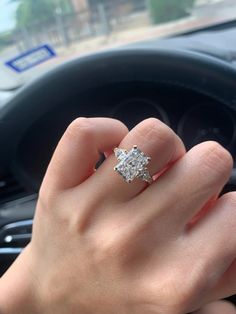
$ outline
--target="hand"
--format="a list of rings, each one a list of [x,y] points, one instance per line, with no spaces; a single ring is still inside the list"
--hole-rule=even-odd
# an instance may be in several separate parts
[[[230,193],[218,199],[217,196],[230,176],[232,165],[232,159],[229,153],[216,142],[206,142],[196,146],[187,153],[182,142],[172,130],[156,119],[145,120],[129,132],[121,122],[115,120],[98,118],[92,119],[79,118],[71,124],[59,143],[47,171],[40,191],[34,224],[32,241],[2,280],[3,291],[11,291],[17,306],[2,300],[3,313],[112,314],[183,314],[194,310],[206,303],[235,293],[236,289],[235,263],[236,251],[236,239],[235,235],[236,221],[236,193]],[[113,169],[117,161],[111,152],[119,143],[122,148],[130,149],[135,143],[146,154],[152,158],[149,169],[152,174],[156,174],[156,181],[149,186],[139,179],[128,185]],[[94,168],[99,156],[99,152],[105,152],[107,159],[95,173]],[[14,281],[14,274],[18,279]]]

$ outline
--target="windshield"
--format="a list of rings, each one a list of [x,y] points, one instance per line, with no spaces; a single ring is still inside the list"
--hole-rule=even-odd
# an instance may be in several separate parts
[[[0,89],[11,89],[21,85],[42,73],[63,62],[72,58],[129,43],[171,35],[234,19],[236,15],[236,0],[231,0],[0,0]]]

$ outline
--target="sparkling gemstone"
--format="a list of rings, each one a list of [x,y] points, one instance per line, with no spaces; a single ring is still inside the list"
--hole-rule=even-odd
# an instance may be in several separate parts
[[[148,170],[147,172],[146,166],[149,162],[149,158],[139,149],[137,147],[133,147],[130,151],[126,151],[121,149],[117,149],[115,150],[115,154],[119,162],[115,168],[116,171],[128,182],[130,182],[134,180],[134,178],[139,177],[146,181],[150,181],[150,176]]]
[[[119,161],[120,161],[127,155],[127,151],[123,149],[117,148],[114,150],[115,155],[118,160]]]
[[[153,179],[152,178],[149,173],[148,170],[144,170],[144,171],[139,177],[143,180],[147,182],[149,182]]]

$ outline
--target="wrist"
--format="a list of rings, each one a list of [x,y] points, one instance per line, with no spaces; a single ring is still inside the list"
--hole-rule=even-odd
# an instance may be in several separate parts
[[[40,303],[38,299],[37,288],[37,284],[32,271],[31,264],[32,256],[31,258],[30,246],[28,246],[20,255],[0,280],[0,314],[36,314],[40,313]]]

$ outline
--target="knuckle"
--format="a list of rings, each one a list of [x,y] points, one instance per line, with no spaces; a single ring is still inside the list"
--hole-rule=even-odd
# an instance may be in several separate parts
[[[128,127],[121,121],[117,119],[111,118],[105,118],[111,120],[112,120],[114,124],[114,126],[120,130],[120,131],[124,133],[125,136],[129,131]]]
[[[232,168],[233,162],[232,157],[229,152],[218,143],[213,141],[208,141],[210,142],[203,143],[206,145],[204,155],[203,153],[204,163],[205,167],[206,167],[212,171],[212,170],[217,173],[222,174],[222,173],[226,173],[228,174]]]
[[[222,196],[221,195],[220,201],[226,204],[226,206],[232,208],[234,210],[236,207],[236,192],[230,192],[228,193],[227,193]]]
[[[167,126],[163,124],[160,124],[159,127],[158,127],[155,129],[156,133],[158,139],[166,144],[173,144],[175,141],[175,135],[173,131]]]
[[[92,126],[91,122],[92,121],[87,118],[80,118],[82,117],[75,119],[68,127],[65,133],[66,136],[71,140],[78,138],[78,136],[87,138],[91,138],[92,134],[93,134],[92,130]]]
[[[149,118],[143,122],[142,127],[139,129],[139,133],[143,138],[148,139],[149,142],[158,142],[156,141],[166,144],[173,144],[175,140],[175,133],[166,125],[159,120],[154,118]]]
[[[37,203],[37,208],[39,208],[45,212],[46,212],[50,211],[53,206],[56,197],[55,196],[52,192],[51,190],[47,190],[41,187],[39,191]]]
[[[98,265],[102,265],[112,260],[114,260],[119,256],[117,251],[117,243],[113,241],[107,242],[109,241],[103,242],[98,242],[98,239],[91,241],[90,242],[88,246],[88,256],[90,256],[93,261]]]
[[[39,207],[43,209],[45,211],[52,211],[55,206],[56,208],[58,201],[58,192],[52,188],[48,188],[47,184],[46,186],[42,185],[39,191],[38,196],[37,203],[37,207]]]

